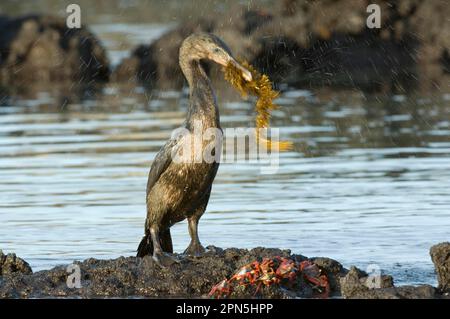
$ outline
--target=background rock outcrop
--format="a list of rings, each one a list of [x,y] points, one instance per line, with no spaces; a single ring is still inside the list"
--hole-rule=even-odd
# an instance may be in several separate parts
[[[179,88],[184,81],[178,67],[178,49],[183,39],[192,32],[200,30],[214,33],[223,38],[237,56],[245,59],[270,76],[275,82],[299,86],[321,86],[326,85],[362,88],[368,90],[388,90],[405,91],[419,86],[424,89],[445,87],[448,83],[450,68],[450,23],[447,18],[450,14],[450,7],[443,1],[417,1],[413,0],[387,1],[360,1],[328,0],[316,1],[289,0],[276,2],[270,5],[236,6],[224,12],[214,13],[198,21],[181,22],[178,27],[164,35],[153,43],[140,45],[116,70],[114,78],[120,81],[136,78],[145,84],[163,87]],[[366,26],[367,6],[371,3],[379,4],[381,9],[381,29],[370,29]],[[215,77],[213,68],[211,74]]]
[[[97,81],[108,81],[110,72],[108,59],[105,50],[97,38],[85,28],[77,29],[71,29],[67,28],[65,19],[51,16],[31,15],[13,18],[0,15],[0,65],[0,84],[7,85],[24,85],[36,83],[43,83],[67,81],[79,84],[85,83],[90,84]]]

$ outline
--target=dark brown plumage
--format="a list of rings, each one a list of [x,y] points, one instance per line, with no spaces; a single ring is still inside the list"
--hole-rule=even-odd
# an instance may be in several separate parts
[[[213,90],[210,81],[200,63],[205,58],[224,66],[232,63],[242,70],[243,75],[249,82],[252,78],[250,72],[238,64],[223,41],[211,34],[203,33],[195,33],[185,39],[180,48],[179,61],[180,66],[187,80],[190,90],[190,99],[189,108],[186,120],[183,126],[187,134],[172,137],[161,149],[153,161],[149,175],[147,187],[147,216],[145,226],[145,235],[138,248],[137,256],[143,256],[153,254],[153,258],[161,265],[167,265],[176,261],[169,253],[173,252],[170,228],[174,224],[187,218],[188,222],[191,241],[184,254],[199,255],[204,252],[198,236],[198,223],[206,208],[209,200],[212,184],[218,169],[221,150],[221,139],[217,139],[211,152],[214,156],[215,161],[206,160],[203,156],[211,145],[211,140],[202,141],[198,146],[192,144],[193,139],[211,129],[221,130],[220,125],[219,112]],[[180,150],[191,150],[192,159],[181,161],[173,154],[180,154]]]

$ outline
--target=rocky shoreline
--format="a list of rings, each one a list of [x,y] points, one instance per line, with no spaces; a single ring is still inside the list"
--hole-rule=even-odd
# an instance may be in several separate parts
[[[346,269],[338,262],[332,259],[322,257],[309,259],[305,256],[293,254],[288,250],[265,248],[256,248],[249,250],[233,248],[225,249],[209,246],[206,254],[199,258],[178,256],[181,262],[163,269],[154,263],[152,258],[122,257],[110,260],[99,260],[92,258],[74,264],[79,266],[81,288],[69,288],[67,283],[71,272],[65,265],[33,273],[29,265],[14,254],[4,255],[0,250],[0,298],[170,298],[174,297],[191,298],[206,298],[212,287],[223,279],[232,275],[242,266],[261,258],[278,256],[290,258],[297,261],[309,260],[318,266],[327,275],[330,286],[330,297],[345,298],[392,299],[405,298],[446,299],[450,298],[450,241],[431,247],[430,254],[434,262],[439,284],[437,288],[427,285],[394,287],[392,276],[382,274],[379,278],[379,288],[373,288],[367,273],[354,267]],[[314,298],[312,289],[286,289],[276,285],[261,288],[258,298]],[[244,289],[232,294],[231,298],[254,298],[253,294]]]
[[[110,72],[109,63],[105,49],[95,35],[85,27],[78,29],[69,29],[64,19],[58,17],[39,15],[28,15],[14,18],[0,15],[0,64],[0,85],[11,86],[24,86],[36,83],[56,83],[65,82],[83,84],[103,83],[108,81]]]
[[[176,64],[180,42],[190,33],[198,31],[212,32],[218,35],[228,44],[235,55],[245,59],[269,76],[274,82],[299,87],[318,87],[322,86],[356,88],[371,91],[394,91],[407,92],[411,90],[433,90],[446,87],[449,79],[450,65],[450,27],[447,17],[450,13],[450,7],[439,1],[400,0],[395,2],[387,1],[363,1],[351,2],[343,0],[318,1],[285,0],[269,5],[237,5],[224,12],[214,12],[197,20],[188,20],[150,44],[141,44],[119,66],[112,75],[116,81],[126,81],[134,77],[142,83],[164,88],[179,88],[183,82],[183,77]],[[381,28],[367,28],[367,6],[373,2],[380,6]],[[212,79],[219,77],[214,66],[209,66]]]
[[[48,16],[0,17],[0,27],[3,31],[0,35],[0,85],[26,85],[37,81],[46,83],[65,81],[81,84],[89,84],[110,81],[120,83],[138,82],[150,88],[177,89],[183,86],[184,80],[178,65],[178,51],[181,41],[191,33],[197,31],[213,32],[223,38],[237,57],[244,58],[264,73],[268,74],[275,83],[299,87],[318,87],[322,86],[356,88],[371,91],[395,91],[406,92],[417,89],[424,91],[445,89],[450,78],[450,28],[449,24],[450,6],[441,1],[400,0],[392,3],[388,1],[375,1],[381,8],[381,28],[371,29],[366,26],[367,6],[374,1],[359,1],[355,3],[343,0],[327,1],[315,1],[285,0],[269,5],[233,5],[225,10],[215,10],[203,18],[179,21],[178,27],[169,31],[152,43],[143,43],[136,48],[112,71],[104,47],[97,37],[89,31],[87,26],[80,29],[67,29],[64,19]],[[221,77],[214,66],[208,66],[209,72],[213,80]]]

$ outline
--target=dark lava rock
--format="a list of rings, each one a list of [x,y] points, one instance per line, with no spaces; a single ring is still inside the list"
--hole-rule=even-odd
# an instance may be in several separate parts
[[[347,274],[340,281],[341,293],[344,298],[367,298],[366,295],[370,295],[370,292],[374,290],[369,288],[370,283],[368,279],[368,274],[364,272],[353,266],[352,266]],[[388,276],[382,276],[380,282],[380,286],[384,288],[389,288],[393,287],[393,281],[392,277]]]
[[[163,269],[156,265],[151,257],[138,258],[134,257],[122,257],[112,260],[99,260],[91,258],[84,261],[74,263],[80,268],[80,280],[81,288],[69,288],[67,283],[76,272],[66,266],[59,266],[52,269],[29,274],[18,274],[13,278],[5,277],[0,280],[0,298],[31,298],[54,297],[81,297],[85,298],[102,297],[181,297],[186,298],[205,297],[214,285],[222,280],[231,276],[242,266],[258,259],[277,256],[292,257],[288,250],[257,248],[250,250],[232,248],[224,250],[211,246],[205,255],[200,258],[180,257],[180,263]],[[275,287],[263,287],[259,296],[269,298],[312,297],[312,291],[305,288],[301,291],[288,291]],[[233,297],[254,297],[243,291],[236,291]]]
[[[212,287],[224,279],[229,278],[241,267],[253,261],[277,256],[286,257],[300,261],[309,260],[303,255],[292,255],[289,250],[272,249],[259,247],[250,250],[233,248],[225,249],[209,246],[204,256],[198,258],[178,256],[180,263],[174,264],[167,268],[161,268],[148,256],[143,258],[131,257],[122,257],[111,260],[99,260],[92,258],[70,265],[58,266],[52,269],[33,273],[27,263],[13,254],[5,255],[0,252],[0,298],[39,298],[54,297],[77,298],[101,298],[114,297],[131,298],[135,297],[158,298],[199,298],[206,297]],[[391,276],[381,275],[378,282],[365,272],[353,267],[348,271],[338,262],[330,258],[318,257],[309,259],[317,265],[328,276],[332,297],[379,299],[416,298],[420,299],[437,298],[449,298],[445,290],[448,277],[448,251],[449,243],[443,243],[432,247],[431,253],[436,265],[443,265],[439,271],[441,291],[429,285],[395,287]],[[305,298],[318,297],[307,283],[302,282],[302,278],[291,287],[282,287],[275,285],[261,288],[256,298]],[[233,298],[255,298],[255,287],[237,287],[231,296]],[[379,284],[375,288],[374,283]],[[80,286],[75,285],[79,282]]]
[[[56,17],[41,15],[29,15],[15,18],[0,16],[0,68],[0,84],[19,85],[25,85],[29,83],[43,83],[65,81],[80,83],[91,83],[97,81],[107,81],[109,77],[109,63],[105,50],[97,38],[84,27],[77,29],[68,29],[65,19]]]
[[[370,280],[366,273],[361,271],[355,267],[351,267],[351,268],[347,275],[341,279],[341,293],[344,298],[357,299],[433,299],[442,297],[438,293],[437,289],[429,285],[393,287],[393,277],[382,274],[379,288],[372,288],[369,282]]]
[[[444,242],[431,247],[430,252],[431,258],[435,266],[436,272],[437,273],[439,286],[437,287],[443,292],[450,293],[450,242]]]
[[[163,87],[179,88],[184,81],[178,66],[178,51],[182,40],[192,32],[199,30],[216,33],[228,44],[235,55],[245,59],[270,76],[274,82],[300,86],[343,86],[382,91],[405,91],[420,85],[423,89],[444,87],[448,83],[450,70],[450,28],[449,23],[450,7],[443,1],[421,1],[417,0],[377,1],[381,8],[381,29],[369,29],[366,25],[368,1],[325,0],[315,1],[288,0],[275,2],[271,5],[254,4],[250,6],[236,5],[226,12],[212,13],[198,21],[181,22],[178,28],[173,29],[151,44],[145,44],[136,49],[118,68],[114,74],[116,80],[136,79],[145,84]],[[222,78],[212,67],[211,78]]]
[[[10,254],[4,255],[2,251],[0,249],[0,276],[5,276],[10,275],[15,273],[30,274],[32,273],[32,270],[28,263],[14,254]]]

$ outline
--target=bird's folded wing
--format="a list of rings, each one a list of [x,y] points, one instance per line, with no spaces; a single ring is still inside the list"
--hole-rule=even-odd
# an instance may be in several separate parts
[[[151,166],[150,172],[149,174],[147,186],[147,194],[156,183],[160,177],[166,170],[172,162],[172,157],[173,151],[177,146],[179,139],[170,139],[160,150],[156,156]]]

